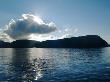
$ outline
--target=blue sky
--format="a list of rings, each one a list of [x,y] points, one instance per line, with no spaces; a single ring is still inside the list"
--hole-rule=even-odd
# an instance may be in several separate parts
[[[29,13],[37,15],[41,17],[42,19],[51,21],[55,22],[60,29],[65,29],[66,27],[71,28],[77,28],[78,30],[78,32],[74,34],[74,36],[78,36],[91,34],[95,35],[95,34],[99,35],[105,39],[105,40],[110,41],[110,0],[0,0],[0,27],[2,27],[8,23],[11,19],[16,19],[20,18],[22,14],[27,13]]]

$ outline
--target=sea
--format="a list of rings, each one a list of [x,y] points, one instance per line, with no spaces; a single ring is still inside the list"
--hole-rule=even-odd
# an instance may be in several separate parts
[[[0,82],[110,82],[110,47],[107,47],[103,48],[91,48],[87,49],[67,48],[0,48]]]

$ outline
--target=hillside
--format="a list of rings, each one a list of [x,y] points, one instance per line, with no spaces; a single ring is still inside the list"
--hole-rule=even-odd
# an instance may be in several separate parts
[[[3,48],[31,48],[35,47],[40,48],[96,48],[105,47],[109,46],[108,43],[99,36],[95,35],[88,35],[86,36],[81,36],[77,37],[67,38],[55,40],[49,40],[41,42],[36,41],[32,40],[17,40],[11,43],[0,41],[0,47]]]

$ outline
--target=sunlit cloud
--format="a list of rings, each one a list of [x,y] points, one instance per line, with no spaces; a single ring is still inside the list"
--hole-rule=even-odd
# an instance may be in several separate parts
[[[16,20],[12,19],[4,28],[0,29],[0,39],[4,41],[13,42],[11,41],[22,39],[26,39],[40,41],[50,40],[61,39],[71,37],[75,36],[73,35],[78,32],[78,28],[68,27],[64,28],[66,29],[60,30],[57,25],[53,22],[49,22],[45,21],[38,16],[36,16],[32,14],[22,14],[22,17],[21,18]]]
[[[32,15],[33,14],[23,14],[22,16],[24,20],[30,20],[35,22],[41,25],[42,24],[46,24],[44,22],[40,17]]]
[[[6,25],[4,32],[6,34],[12,38],[13,39],[28,39],[28,37],[32,34],[46,34],[56,31],[56,29],[57,29],[55,24],[52,22],[47,23],[37,16],[35,16],[31,14],[23,14],[21,19],[16,20],[16,21],[12,19],[9,23],[10,24]]]
[[[5,33],[2,33],[1,31],[0,36],[0,40],[7,42],[12,42],[13,40],[14,39],[10,38],[10,36]]]

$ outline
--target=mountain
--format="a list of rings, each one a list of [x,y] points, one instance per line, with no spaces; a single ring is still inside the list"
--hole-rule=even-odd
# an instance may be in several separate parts
[[[6,48],[10,47],[10,43],[2,41],[0,41],[0,48]]]
[[[37,47],[52,48],[92,48],[107,47],[108,45],[108,43],[99,36],[95,35],[86,35],[88,36],[84,36],[76,37],[68,38],[56,40],[48,40],[40,43],[35,46]]]
[[[67,38],[55,40],[49,40],[41,42],[36,41],[32,40],[17,40],[11,43],[7,43],[7,42],[0,41],[0,47],[3,48],[1,47],[6,48],[6,47],[9,48],[7,47],[14,48],[31,48],[35,47],[40,48],[94,48],[107,47],[109,46],[108,43],[99,36],[97,35],[88,35],[86,36],[81,36],[77,37]]]
[[[30,40],[17,40],[15,41],[10,44],[10,47],[15,48],[31,48],[35,47],[35,45],[37,42],[38,41]]]

